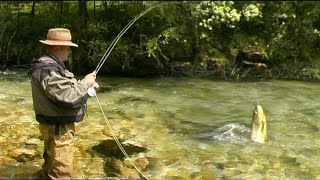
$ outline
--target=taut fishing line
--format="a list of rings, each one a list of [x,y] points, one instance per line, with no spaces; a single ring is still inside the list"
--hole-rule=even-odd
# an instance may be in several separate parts
[[[125,150],[116,136],[115,132],[114,132],[112,127],[104,112],[100,102],[97,96],[95,96],[101,111],[104,119],[114,139],[120,149],[124,155],[129,161],[130,163],[142,176],[143,177],[148,180],[149,180],[139,169],[130,158],[128,154],[127,154]]]
[[[103,55],[101,59],[97,65],[96,69],[94,71],[95,74],[97,74],[107,59],[113,49],[119,40],[126,31],[141,17],[145,14],[152,9],[169,2],[164,2],[166,3],[161,3],[157,5],[151,7],[145,11],[141,13],[129,22],[121,31],[112,42],[109,46],[105,53]],[[87,91],[90,96],[95,96],[98,104],[102,113],[104,119],[115,141],[122,152],[127,159],[128,157],[128,159],[130,163],[142,176],[143,177],[148,180],[148,179],[139,169],[130,158],[123,147],[120,142],[116,136],[115,132],[114,132],[112,127],[104,112],[100,102],[96,94],[95,88],[91,87]]]

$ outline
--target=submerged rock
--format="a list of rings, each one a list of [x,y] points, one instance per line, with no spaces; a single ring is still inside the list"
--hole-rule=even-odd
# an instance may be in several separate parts
[[[139,156],[131,159],[137,168],[139,168],[140,171],[142,171],[149,165],[149,161],[145,154],[141,153],[140,152]],[[124,162],[124,166],[125,165],[128,167],[134,168],[130,162],[130,160],[128,159],[126,159],[122,162]]]
[[[18,162],[24,162],[31,161],[35,159],[40,157],[40,156],[37,152],[36,150],[32,149],[33,150],[25,149],[13,149],[9,154],[9,156],[13,159],[14,159]]]
[[[119,99],[118,98],[118,103],[123,104],[123,103],[132,102],[138,102],[151,103],[155,103],[155,101],[153,100],[148,99],[148,98],[136,96],[130,95],[122,97]]]
[[[144,156],[146,155],[140,155],[139,157],[123,160],[125,161],[122,161],[118,159],[113,159],[111,160],[107,163],[106,164],[108,171],[108,172],[112,172],[115,174],[116,174],[121,177],[134,178],[138,178],[141,176],[139,172],[135,169],[130,162],[131,160],[139,170],[139,171],[143,171],[147,166],[149,163],[148,159]]]
[[[101,154],[108,156],[111,156],[119,158],[123,158],[125,157],[120,149],[114,139],[108,139],[101,142],[101,143],[92,147],[92,149],[96,151]],[[142,146],[142,145],[137,142],[128,140],[119,139],[120,142],[124,149],[128,155],[136,154],[141,152],[145,152],[147,149],[147,148]]]
[[[214,180],[216,179],[215,175],[213,171],[213,165],[210,161],[206,161],[204,162],[203,163],[201,169],[201,174],[202,180]]]
[[[42,141],[38,138],[30,138],[32,139],[28,139],[25,143],[27,145],[37,145],[37,146],[42,144]]]
[[[140,118],[144,118],[146,116],[144,114],[133,112],[129,112],[125,114],[124,113],[123,117],[131,121],[134,120],[136,120]]]
[[[26,102],[25,98],[21,97],[20,98],[16,98],[13,102],[17,104],[25,104],[25,100]]]
[[[126,167],[122,161],[118,159],[112,159],[106,163],[106,169],[108,176],[115,176],[131,178],[138,178],[140,177],[139,172],[134,169]]]
[[[136,167],[141,171],[145,170],[149,164],[149,160],[144,153],[147,151],[147,148],[135,141],[131,140],[127,140],[119,139],[120,142],[123,148],[130,157],[130,160],[125,157],[125,156],[118,146],[114,139],[110,138],[101,142],[101,143],[92,147],[92,149],[101,154],[107,156],[106,160],[105,171],[108,176],[117,177],[140,178],[140,174],[131,163],[132,161]]]
[[[2,143],[6,141],[8,139],[2,136],[0,136],[0,143]]]
[[[99,90],[98,88],[97,92],[102,93],[108,92],[116,90],[115,88],[109,85],[105,85],[101,87],[99,87]]]

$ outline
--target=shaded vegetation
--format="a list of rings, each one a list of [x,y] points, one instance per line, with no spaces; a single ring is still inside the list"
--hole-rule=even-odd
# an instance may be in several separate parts
[[[74,49],[68,65],[75,74],[83,74],[93,71],[95,67],[108,47],[121,30],[138,14],[155,5],[163,3],[160,7],[153,9],[138,20],[123,36],[113,50],[100,72],[102,74],[117,74],[133,76],[158,75],[167,75],[200,76],[226,79],[257,78],[276,78],[319,79],[320,7],[320,3],[308,1],[266,1],[225,1],[169,2],[129,1],[91,1],[80,0],[76,1],[0,1],[0,21],[2,25],[0,29],[0,64],[2,68],[13,67],[25,67],[32,59],[40,56],[46,51],[45,46],[41,45],[37,40],[44,39],[49,28],[58,27],[69,28],[73,35],[73,41],[78,44],[79,48]],[[264,62],[258,61],[260,57],[256,58],[250,54],[239,56],[244,52],[251,52],[251,54],[264,54],[266,58]],[[239,57],[253,57],[249,59]]]

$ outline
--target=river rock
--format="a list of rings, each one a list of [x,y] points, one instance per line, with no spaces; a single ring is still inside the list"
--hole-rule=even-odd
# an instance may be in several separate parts
[[[105,169],[108,176],[124,177],[131,178],[138,178],[140,177],[139,173],[125,157],[123,153],[118,146],[114,139],[110,138],[110,139],[103,140],[100,144],[93,146],[92,149],[103,155],[107,156],[106,161]],[[144,153],[148,149],[134,140],[127,140],[119,139],[120,142],[123,148],[129,156],[132,155],[139,154],[135,157],[132,157],[131,160],[140,171],[142,171],[148,166],[149,162],[147,158]]]
[[[165,178],[163,179],[170,180],[178,180],[176,179],[182,180],[186,180],[190,179],[190,173],[185,171],[186,170],[180,169],[176,169],[178,170],[172,170],[168,171],[165,175]]]
[[[111,156],[119,158],[123,158],[125,157],[120,149],[114,139],[108,139],[101,142],[101,143],[92,147],[92,149],[96,151],[101,154],[108,156]],[[127,140],[119,139],[119,141],[128,155],[136,154],[142,152],[144,152],[148,149],[137,142],[132,140]]]
[[[0,136],[0,143],[2,143],[6,141],[8,139],[2,136]]]
[[[237,66],[247,68],[253,67],[257,69],[263,69],[267,68],[269,62],[269,58],[267,55],[267,53],[260,48],[256,46],[252,45],[254,46],[249,45],[249,46],[239,51],[236,57],[235,61]]]
[[[125,167],[124,166],[121,170],[121,176],[123,176],[129,178],[139,178],[140,176],[138,172],[134,169],[129,168]]]
[[[32,139],[28,139],[25,143],[27,145],[37,145],[37,146],[42,144],[42,141],[40,139],[36,138],[30,138]]]
[[[137,168],[139,168],[140,172],[141,171],[145,170],[148,165],[149,165],[149,161],[144,153],[140,153],[138,157],[131,159]],[[125,159],[124,161],[124,165],[126,165],[128,167],[134,168],[130,162],[130,160],[129,159]]]
[[[216,178],[213,171],[214,167],[213,163],[212,163],[209,161],[204,161],[201,168],[201,174],[202,180],[215,180]]]
[[[129,120],[129,121],[136,120],[140,118],[144,118],[145,115],[140,113],[134,112],[129,112],[127,113],[126,113],[122,116],[125,118]]]
[[[26,102],[25,98],[21,97],[17,98],[13,101],[13,102],[17,104],[25,104],[25,100]]]
[[[102,93],[104,93],[116,90],[113,86],[108,85],[104,85],[104,86],[98,88],[97,92]]]
[[[118,103],[123,104],[129,102],[138,102],[151,103],[155,103],[155,101],[153,100],[148,99],[148,98],[136,96],[130,95],[126,96],[125,96],[118,99]]]
[[[31,149],[24,149],[20,148],[22,149],[12,149],[10,153],[9,151],[9,156],[19,162],[24,162],[31,161],[38,157],[40,157],[40,155],[35,151],[37,150]]]
[[[171,62],[170,66],[171,66],[170,68],[174,71],[180,72],[189,71],[192,69],[192,65],[191,62],[185,61],[175,61]]]
[[[117,176],[129,178],[139,178],[140,176],[138,171],[133,168],[126,167],[122,161],[118,159],[112,159],[112,160],[107,162],[106,165],[108,176]]]

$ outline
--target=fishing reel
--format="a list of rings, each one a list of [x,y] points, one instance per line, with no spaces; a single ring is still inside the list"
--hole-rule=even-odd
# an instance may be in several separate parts
[[[88,88],[87,92],[89,96],[94,97],[92,96],[96,96],[96,92],[95,88],[91,87],[89,88]]]

